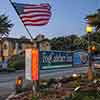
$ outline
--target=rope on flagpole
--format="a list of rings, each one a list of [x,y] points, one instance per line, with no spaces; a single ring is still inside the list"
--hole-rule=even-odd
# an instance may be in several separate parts
[[[16,8],[12,2],[11,0],[9,0],[9,1],[14,8],[19,18],[23,24],[27,32],[32,40],[33,42],[33,38],[27,27],[26,27],[20,18],[19,14]]]

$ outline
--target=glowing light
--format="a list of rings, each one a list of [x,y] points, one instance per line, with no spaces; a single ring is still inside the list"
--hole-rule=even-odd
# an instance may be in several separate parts
[[[89,33],[91,33],[93,31],[93,27],[89,25],[86,27],[86,32]]]

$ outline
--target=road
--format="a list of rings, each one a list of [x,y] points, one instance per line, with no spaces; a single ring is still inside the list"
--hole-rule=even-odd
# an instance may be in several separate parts
[[[15,85],[15,82],[16,76],[23,76],[24,78],[24,74],[25,74],[23,70],[22,71],[18,71],[9,73],[0,73],[0,100],[5,100],[5,97],[6,99],[8,95],[15,91],[15,87],[14,89]],[[40,79],[44,79],[57,77],[60,76],[58,77],[65,76],[69,76],[74,73],[85,72],[87,69],[87,67],[82,67],[84,68],[68,68],[58,69],[54,70],[56,69],[52,70],[45,70],[40,72]]]
[[[2,82],[4,83],[0,82],[0,100],[5,100],[5,99],[9,94],[10,96],[10,92],[11,94],[14,90],[14,81],[10,81],[6,82]]]
[[[9,72],[1,73],[0,74],[0,100],[6,100],[4,99],[8,97],[8,95],[9,95],[13,92],[15,91],[15,83],[16,77],[17,75],[21,75],[25,73],[21,73],[19,70],[19,72],[15,72],[7,73]]]

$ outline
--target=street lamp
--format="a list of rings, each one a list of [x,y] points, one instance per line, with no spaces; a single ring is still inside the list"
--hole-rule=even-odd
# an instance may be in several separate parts
[[[89,53],[88,58],[89,63],[88,66],[88,74],[87,72],[88,76],[88,80],[91,80],[89,81],[93,80],[93,75],[92,66],[92,62],[91,49],[91,34],[93,31],[93,27],[91,25],[87,25],[86,30],[86,31],[88,34],[88,49],[89,47],[88,51],[88,55]]]

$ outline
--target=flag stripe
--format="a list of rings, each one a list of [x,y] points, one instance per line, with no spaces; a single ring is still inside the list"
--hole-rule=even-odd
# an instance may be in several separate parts
[[[38,16],[42,17],[40,16],[46,17],[44,16],[48,17],[46,16],[50,17],[50,14],[38,14],[34,15],[30,14],[32,15],[25,15],[19,16],[22,18],[20,19],[29,18],[40,17]]]
[[[30,5],[32,4],[24,4],[25,9],[26,8],[33,7],[40,7],[51,8],[51,7],[48,3],[46,4],[42,3],[42,4]]]
[[[31,18],[31,19],[26,17],[21,19],[23,20],[21,21],[30,20],[34,20],[45,19],[49,19],[51,17],[45,16],[41,17],[40,15],[39,17],[35,17]]]
[[[34,11],[29,11],[22,13],[24,14],[35,13],[42,13],[40,12],[45,13],[50,13],[50,11],[44,11],[36,10]]]
[[[30,23],[28,24],[23,24],[26,26],[41,26],[49,23],[45,23],[37,24]]]
[[[34,22],[34,23],[30,21],[24,22],[22,23],[27,24],[37,24],[48,23],[48,20],[40,20],[42,21]]]
[[[30,19],[22,20],[24,22],[39,22],[43,20],[47,20],[47,22],[49,18],[43,18],[34,20]]]
[[[33,16],[37,15],[35,16],[42,14],[46,14],[50,16],[51,16],[51,13],[47,12],[46,13],[42,12],[39,13],[37,12],[34,13],[22,14],[21,13],[20,17],[27,16]]]
[[[14,3],[16,4],[25,6],[25,8],[32,7],[42,7],[51,8],[49,4],[47,3],[43,4],[45,3],[39,4],[24,4]]]
[[[44,11],[48,12],[50,10],[46,9],[24,9],[24,13],[37,11],[37,12],[40,11]]]
[[[50,7],[46,7],[38,6],[34,7],[36,6],[25,6],[24,9],[46,9],[50,10]]]
[[[48,21],[43,21],[45,20],[38,22],[33,22],[35,23],[31,22],[24,22],[24,25],[29,25],[30,26],[34,25],[38,26],[39,24],[39,26],[44,25],[48,23]]]

